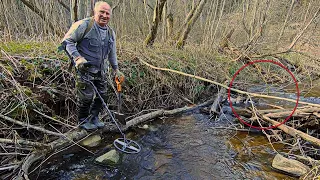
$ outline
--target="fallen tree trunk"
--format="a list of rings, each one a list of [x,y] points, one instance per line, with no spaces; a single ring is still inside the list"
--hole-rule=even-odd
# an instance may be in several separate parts
[[[292,116],[293,117],[305,117],[314,113],[315,112],[319,112],[320,110],[320,108],[314,107],[305,107],[297,109],[296,110]],[[279,118],[288,117],[292,112],[292,110],[283,109],[282,111],[268,113],[263,116],[265,116],[271,118]],[[266,112],[265,110],[264,112]]]
[[[24,161],[21,167],[21,171],[19,173],[15,178],[15,180],[26,179],[30,179],[28,178],[29,172],[29,167],[37,161],[45,158],[46,155],[50,153],[54,150],[61,149],[70,145],[75,144],[75,141],[79,141],[89,135],[88,131],[82,130],[75,129],[77,130],[72,131],[68,133],[64,134],[64,137],[54,141],[49,144],[50,148],[41,151],[37,150],[32,153]],[[190,111],[206,106],[210,105],[215,100],[211,99],[211,100],[193,107],[186,107],[170,110],[159,110],[140,116],[128,121],[126,125],[121,127],[123,131],[127,130],[131,127],[139,124],[146,121],[162,116],[170,116],[185,112]],[[93,133],[94,134],[105,132],[113,132],[117,131],[117,126],[111,126],[109,127],[105,127],[104,129],[98,130]]]
[[[314,137],[308,134],[296,129],[283,124],[279,126],[276,126],[281,122],[279,122],[271,119],[271,117],[274,118],[281,118],[289,116],[292,112],[292,109],[291,111],[284,109],[280,109],[282,110],[273,110],[276,112],[271,113],[267,113],[266,114],[267,110],[262,110],[261,112],[265,114],[260,114],[260,110],[257,111],[261,118],[266,121],[270,123],[274,126],[286,133],[294,137],[298,136],[316,146],[320,147],[320,139]],[[313,112],[317,112],[320,111],[320,109],[316,107],[312,107],[306,106],[308,107],[301,107],[298,109],[296,111],[293,115],[293,116],[298,117],[304,115],[309,115],[313,113]],[[253,112],[247,109],[238,109],[237,112],[240,115],[248,116],[248,114],[253,114]],[[283,112],[278,112],[281,111]]]
[[[284,132],[294,137],[300,136],[303,139],[319,147],[320,147],[320,139],[316,138],[305,133],[299,130],[297,130],[293,128],[283,124],[279,126],[276,127]],[[263,120],[265,120],[271,123],[275,126],[279,124],[280,123],[276,121],[269,118],[270,117],[262,116],[263,118]]]

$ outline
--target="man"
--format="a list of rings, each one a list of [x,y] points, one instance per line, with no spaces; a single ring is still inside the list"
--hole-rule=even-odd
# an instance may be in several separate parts
[[[107,90],[107,82],[106,78],[107,72],[107,64],[104,59],[108,59],[117,77],[124,76],[119,70],[118,67],[116,51],[116,40],[114,31],[107,25],[111,16],[111,8],[109,4],[99,0],[95,5],[93,18],[87,18],[79,21],[73,24],[63,40],[66,50],[73,60],[77,69],[76,82],[77,91],[78,113],[78,118],[81,124],[80,127],[89,130],[93,130],[97,128],[104,128],[104,123],[99,120],[98,115],[102,108],[102,103],[98,96],[95,96],[93,88],[89,82],[85,81],[85,79],[90,80],[97,88],[102,97],[106,102]]]

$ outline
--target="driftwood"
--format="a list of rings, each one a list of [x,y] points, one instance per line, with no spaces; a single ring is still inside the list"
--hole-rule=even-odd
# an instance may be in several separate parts
[[[277,110],[257,110],[258,115],[259,115],[261,119],[270,123],[274,126],[278,125],[280,122],[270,119],[273,118],[284,118],[288,116],[292,113],[292,110],[284,109],[281,109]],[[308,134],[296,129],[283,124],[279,126],[277,126],[277,128],[290,135],[294,137],[298,137],[298,136],[316,146],[320,147],[320,139],[314,137],[309,135]],[[315,112],[319,112],[320,108],[307,106],[305,107],[301,107],[297,108],[297,109],[293,115],[295,117],[305,117],[314,113]],[[245,109],[239,110],[241,109],[236,110],[239,115],[247,116],[251,114],[252,116],[253,112],[252,111]],[[268,111],[270,112],[272,113],[268,113]]]
[[[277,127],[277,128],[282,130],[284,132],[294,137],[296,137],[298,136],[307,141],[319,147],[320,147],[320,139],[316,138],[305,133],[301,131],[295,129],[286,125],[283,124]],[[262,116],[263,118],[263,120],[265,120],[273,124],[274,126],[279,124],[280,123],[276,121],[269,118],[270,117]]]
[[[226,97],[226,95],[227,89],[223,88],[221,88],[218,93],[216,98],[210,109],[210,114],[218,114],[219,112],[218,110],[220,102],[224,100]]]
[[[22,165],[21,170],[17,177],[14,179],[28,179],[29,169],[33,163],[42,159],[48,154],[55,150],[63,148],[71,145],[75,143],[75,141],[79,141],[89,135],[88,131],[82,130],[77,129],[63,135],[64,137],[54,141],[49,144],[50,148],[42,150],[41,151],[37,150],[30,154],[24,161]],[[126,125],[121,127],[122,130],[128,130],[129,128],[139,124],[140,123],[162,116],[170,116],[175,115],[200,108],[206,106],[210,105],[215,100],[211,99],[211,100],[193,107],[186,107],[170,110],[158,110],[138,117],[131,119],[133,120],[128,121]],[[98,133],[107,132],[113,132],[117,131],[116,126],[110,126],[100,130],[95,131],[94,134]]]
[[[315,112],[319,112],[320,110],[320,108],[314,107],[305,107],[297,109],[296,110],[292,116],[295,117],[305,117],[314,113]],[[283,111],[273,112],[263,115],[266,117],[273,118],[280,118],[289,116],[292,112],[292,110],[281,110]]]

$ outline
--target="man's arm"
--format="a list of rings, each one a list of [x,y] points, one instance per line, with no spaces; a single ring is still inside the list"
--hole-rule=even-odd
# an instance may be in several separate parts
[[[63,39],[63,43],[65,43],[67,52],[74,59],[72,60],[76,60],[80,57],[81,57],[76,47],[77,43],[80,41],[84,34],[86,29],[87,24],[85,21],[81,20],[72,25],[67,33]]]

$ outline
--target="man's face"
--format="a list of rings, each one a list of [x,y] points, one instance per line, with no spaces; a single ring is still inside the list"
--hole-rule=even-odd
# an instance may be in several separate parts
[[[110,19],[111,15],[111,9],[109,5],[107,4],[102,4],[96,8],[94,14],[94,18],[97,23],[101,26],[103,27],[107,25]]]

